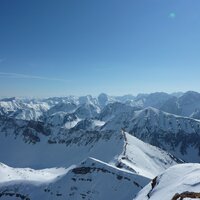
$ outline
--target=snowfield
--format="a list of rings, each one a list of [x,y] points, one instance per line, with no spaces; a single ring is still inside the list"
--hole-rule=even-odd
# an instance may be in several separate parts
[[[200,194],[200,164],[180,164],[169,168],[163,173],[157,177],[156,176],[155,182],[152,187],[152,182],[148,184],[145,188],[140,191],[138,195],[134,200],[160,200],[162,196],[162,200],[170,200],[177,194],[181,194],[185,192],[189,192],[198,193]],[[186,199],[190,199],[192,198],[188,198]]]
[[[50,182],[54,182],[58,177],[63,175],[66,174],[69,169],[61,168],[52,168],[40,170],[36,170],[29,168],[13,168],[6,165],[2,163],[0,163],[0,186],[6,186],[13,185],[21,183],[28,182],[31,184],[36,185],[46,184]]]
[[[36,200],[41,199],[45,200],[54,199],[89,199],[93,200],[114,199],[124,200],[134,198],[138,191],[142,188],[150,181],[149,179],[139,175],[121,170],[103,162],[92,158],[89,158],[77,166],[73,166],[67,169],[47,169],[43,170],[21,169],[14,169],[4,165],[0,164],[0,175],[4,177],[0,184],[0,199],[27,199]],[[127,192],[123,191],[127,190]]]
[[[126,169],[132,170],[139,174],[152,179],[153,178],[159,173],[163,172],[163,171],[171,166],[182,162],[182,161],[175,158],[170,154],[158,148],[143,142],[135,137],[125,132],[124,131],[125,142],[124,151],[120,156],[118,159],[119,163],[117,164],[122,166],[120,167],[128,168]]]

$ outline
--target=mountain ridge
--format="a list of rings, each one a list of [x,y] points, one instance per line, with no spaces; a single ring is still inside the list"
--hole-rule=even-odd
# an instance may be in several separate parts
[[[190,91],[185,93],[169,94],[161,92],[149,94],[141,94],[135,97],[130,95],[112,97],[105,94],[94,97],[90,95],[79,97],[56,97],[45,99],[23,99],[13,98],[0,100],[0,161],[4,163],[0,165],[0,173],[3,178],[4,182],[0,183],[0,199],[16,198],[29,200],[34,199],[74,199],[101,200],[106,198],[123,199],[134,199],[140,190],[145,196],[145,191],[141,190],[152,178],[150,185],[157,183],[155,177],[162,181],[160,174],[167,174],[168,170],[177,171],[172,166],[186,162],[192,162],[190,166],[195,167],[192,163],[199,162],[200,154],[200,126],[199,113],[200,107],[199,100],[200,94]],[[180,190],[178,195],[186,195],[185,191]],[[150,189],[146,196],[153,197]],[[34,174],[39,180],[33,179]],[[137,180],[144,180],[140,184]],[[35,168],[35,170],[23,167]],[[38,184],[43,188],[39,189]],[[8,167],[7,164],[15,168]],[[68,189],[66,190],[66,181]]]

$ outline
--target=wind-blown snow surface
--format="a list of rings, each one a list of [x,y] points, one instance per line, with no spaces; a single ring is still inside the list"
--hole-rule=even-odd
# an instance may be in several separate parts
[[[134,198],[138,191],[146,185],[149,181],[149,179],[136,174],[124,171],[98,160],[91,158],[89,158],[77,166],[66,169],[48,169],[44,170],[18,169],[13,169],[7,166],[0,164],[0,174],[13,176],[9,179],[8,177],[1,181],[0,186],[0,198],[4,200],[15,199],[33,200],[44,199],[42,200],[57,199],[66,199],[77,200],[81,199],[92,200],[113,199],[118,200],[128,200]]]
[[[179,164],[181,165],[176,165],[168,169],[154,180],[153,189],[152,188],[152,183],[149,183],[145,188],[140,191],[138,195],[134,200],[161,200],[159,199],[166,200],[171,200],[177,192],[178,193],[180,194],[187,191],[190,192],[194,192],[199,193],[200,191],[200,164]],[[190,199],[192,198],[188,198],[186,199]]]
[[[127,133],[124,133],[125,141],[124,149],[123,153],[119,156],[117,165],[127,169],[132,170],[141,175],[151,178],[153,178],[160,173],[171,166],[181,162],[181,161],[173,157],[168,153],[158,148],[143,142],[135,137]]]

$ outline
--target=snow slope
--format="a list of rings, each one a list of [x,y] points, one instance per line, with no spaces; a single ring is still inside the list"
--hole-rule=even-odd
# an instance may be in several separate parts
[[[40,170],[36,170],[29,168],[13,168],[6,165],[2,163],[0,163],[0,187],[8,185],[12,185],[16,183],[23,182],[31,182],[38,185],[54,181],[58,176],[61,176],[67,173],[68,170],[64,168],[52,168]]]
[[[171,200],[174,196],[173,200],[177,200],[180,198],[175,198],[175,194],[181,194],[185,192],[199,193],[199,198],[200,196],[200,164],[179,164],[181,165],[176,165],[168,169],[163,173],[157,177],[143,189],[142,189],[134,200],[160,200],[162,197],[162,200]],[[188,199],[195,199],[193,198],[184,198],[184,200]]]
[[[114,167],[103,162],[92,158],[88,158],[78,166],[74,167],[73,166],[67,169],[53,169],[43,170],[41,175],[41,169],[40,171],[28,169],[20,169],[20,176],[27,178],[18,179],[18,177],[14,176],[9,181],[5,180],[2,180],[0,186],[0,199],[5,200],[13,199],[36,200],[41,199],[45,200],[56,199],[66,199],[77,200],[81,199],[92,200],[113,199],[118,200],[124,200],[133,199],[140,189],[144,187],[150,180],[146,178],[133,173],[127,172]],[[4,165],[2,167],[0,164],[0,173],[2,169],[7,172],[3,174],[11,174],[17,170]],[[34,172],[35,176],[31,176]],[[47,176],[46,180],[43,179]]]
[[[125,132],[123,132],[125,140],[124,149],[124,150],[120,156],[119,155],[117,166],[120,167],[130,170],[132,170],[141,175],[146,177],[153,178],[160,173],[171,166],[181,162],[181,161],[173,157],[173,156],[166,152],[158,148],[143,142],[135,137]]]

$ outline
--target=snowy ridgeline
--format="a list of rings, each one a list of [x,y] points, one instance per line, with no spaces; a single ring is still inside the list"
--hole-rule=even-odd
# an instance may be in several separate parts
[[[23,199],[27,200],[48,199],[70,199],[75,200],[79,199],[94,200],[112,199],[121,200],[158,200],[162,197],[163,200],[175,200],[184,195],[187,197],[199,197],[200,183],[199,184],[200,174],[200,164],[178,164],[172,159],[170,155],[163,151],[139,140],[124,132],[124,145],[121,154],[113,159],[109,164],[93,158],[89,158],[76,165],[73,165],[67,168],[52,168],[39,170],[35,170],[28,168],[12,168],[4,164],[0,163],[0,199],[6,200],[11,199]],[[154,177],[153,179],[149,177]]]
[[[55,113],[60,112],[71,113],[76,112],[81,117],[85,116],[90,117],[96,115],[102,111],[107,105],[115,103],[119,103],[139,109],[143,109],[147,107],[153,107],[163,111],[177,115],[193,117],[200,120],[200,93],[189,91],[185,93],[180,93],[168,94],[163,92],[159,92],[148,94],[140,94],[136,96],[129,95],[119,96],[109,96],[105,94],[101,94],[97,97],[93,97],[90,95],[79,97],[72,96],[62,97],[55,97],[43,99],[36,99],[10,98],[0,99],[0,114],[2,114],[19,119],[30,120],[42,120],[45,116],[50,116]],[[88,109],[90,110],[88,113]]]
[[[30,143],[33,149],[37,148],[32,146],[49,146],[43,143],[60,144],[55,147],[61,149],[65,145],[83,146],[98,140],[102,138],[109,139],[111,135],[123,129],[140,139],[148,143],[161,148],[169,152],[175,156],[187,162],[199,162],[200,148],[200,123],[198,115],[200,112],[200,94],[195,92],[188,92],[181,94],[169,94],[163,93],[141,94],[135,97],[130,95],[115,97],[102,94],[97,97],[88,96],[76,97],[72,96],[66,97],[57,97],[45,99],[21,99],[13,98],[0,100],[0,127],[1,139],[6,146],[17,146],[18,142]],[[4,157],[11,157],[8,152],[8,156],[0,154],[0,160],[7,163]],[[5,145],[1,144],[2,150],[7,153]],[[16,138],[17,143],[14,145],[11,138]],[[13,162],[7,162],[13,166]],[[8,138],[4,139],[4,134]]]
[[[0,162],[5,163],[0,165],[0,199],[22,199],[26,200],[37,199],[80,199],[93,200],[110,199],[121,200],[134,199],[138,200],[143,199],[166,199],[178,200],[184,197],[188,199],[199,197],[198,191],[199,187],[198,176],[199,164],[181,164],[185,162],[200,162],[200,94],[195,92],[188,92],[183,94],[168,94],[164,93],[142,94],[135,97],[130,95],[119,97],[113,97],[103,94],[96,98],[89,95],[82,97],[69,97],[42,99],[19,99],[13,98],[0,100]]]
[[[122,170],[98,160],[91,158],[89,158],[77,166],[72,166],[66,169],[47,169],[43,170],[21,169],[14,169],[2,164],[0,166],[0,177],[3,177],[0,183],[0,199],[24,199],[26,200],[31,199],[36,200],[41,199],[45,200],[54,199],[89,199],[93,200],[112,199],[131,199],[149,182],[148,178],[132,173]]]
[[[117,154],[121,149],[117,147],[123,144],[119,141],[121,128],[145,142],[153,145],[165,150],[178,158],[187,162],[199,162],[200,154],[200,121],[195,119],[175,115],[163,112],[154,108],[146,108],[142,110],[133,110],[132,107],[125,109],[123,104],[114,104],[108,106],[100,113],[99,118],[87,118],[83,119],[79,118],[73,114],[65,114],[62,118],[63,122],[58,123],[57,125],[39,121],[30,121],[3,116],[0,116],[0,161],[14,167],[19,166],[24,167],[29,166],[39,168],[62,166],[68,166],[72,163],[76,163],[86,158],[85,156],[90,152],[90,156],[97,158],[106,162],[110,160],[110,156]],[[79,155],[76,157],[70,157],[67,162],[61,158],[66,155]],[[107,149],[106,154],[99,150],[100,149]],[[56,120],[51,121],[56,123]],[[11,149],[7,147],[12,147]]]
[[[0,198],[5,199],[17,197],[23,199],[76,199],[89,199],[93,200],[110,199],[133,199],[140,190],[154,178],[157,174],[162,172],[169,167],[176,164],[181,161],[174,158],[169,154],[158,148],[145,143],[132,136],[127,133],[123,133],[122,137],[112,138],[107,141],[110,149],[104,149],[106,146],[97,147],[99,151],[104,151],[104,155],[108,152],[112,152],[112,149],[118,139],[122,144],[118,146],[119,150],[116,155],[110,153],[110,158],[106,158],[110,164],[104,162],[93,158],[89,158],[79,164],[70,166],[67,168],[55,168],[39,170],[35,170],[28,168],[12,168],[2,164],[0,166]],[[62,157],[63,160],[70,158],[72,154],[70,154]],[[84,157],[90,156],[90,152],[89,154]]]
[[[52,144],[61,144],[59,148],[64,144],[71,145],[75,144],[77,146],[86,145],[102,138],[110,138],[112,134],[123,129],[140,139],[148,143],[161,148],[169,152],[175,156],[187,162],[199,162],[200,148],[200,123],[198,115],[200,112],[200,94],[192,91],[181,94],[169,94],[163,93],[141,94],[135,97],[130,95],[118,97],[114,97],[102,94],[96,98],[89,95],[88,96],[76,97],[72,96],[66,97],[42,99],[21,99],[13,98],[0,100],[0,134],[4,141],[4,135],[8,136],[6,144],[14,147],[13,143],[9,143],[11,136],[26,143],[35,144],[43,143],[45,141]],[[6,160],[0,154],[0,161],[5,162]],[[6,148],[2,145],[3,151],[7,152]]]
[[[53,144],[45,143],[41,142],[35,145],[26,144],[17,139],[9,141],[8,138],[1,138],[0,142],[2,150],[4,144],[4,150],[10,144],[14,141],[18,145],[13,145],[13,147],[10,151],[6,152],[4,151],[0,153],[6,162],[3,163],[9,163],[9,165],[19,167],[17,166],[24,167],[33,166],[38,168],[49,167],[55,167],[59,166],[68,167],[74,164],[80,163],[83,160],[89,157],[97,158],[105,162],[110,163],[114,166],[118,166],[118,168],[122,168],[149,178],[153,178],[159,173],[163,171],[174,164],[181,163],[182,161],[174,157],[170,154],[158,148],[145,143],[141,141],[135,137],[127,133],[124,133],[124,137],[121,133],[117,134],[111,136],[108,140],[100,139],[90,144],[81,146],[72,145],[68,146],[59,144]]]
[[[12,168],[0,163],[0,198],[4,200],[13,199],[23,199],[27,200],[34,199],[32,200],[42,199],[46,200],[51,199],[80,199],[101,200],[106,199],[129,200],[160,200],[161,198],[164,200],[177,200],[183,197],[186,199],[199,199],[200,195],[200,185],[199,181],[200,177],[200,164],[181,164],[171,167],[161,174],[156,177],[150,182],[149,179],[139,175],[119,169],[103,162],[89,157],[88,159],[76,166],[72,166],[69,168],[56,168],[40,170],[33,170],[29,168]]]

